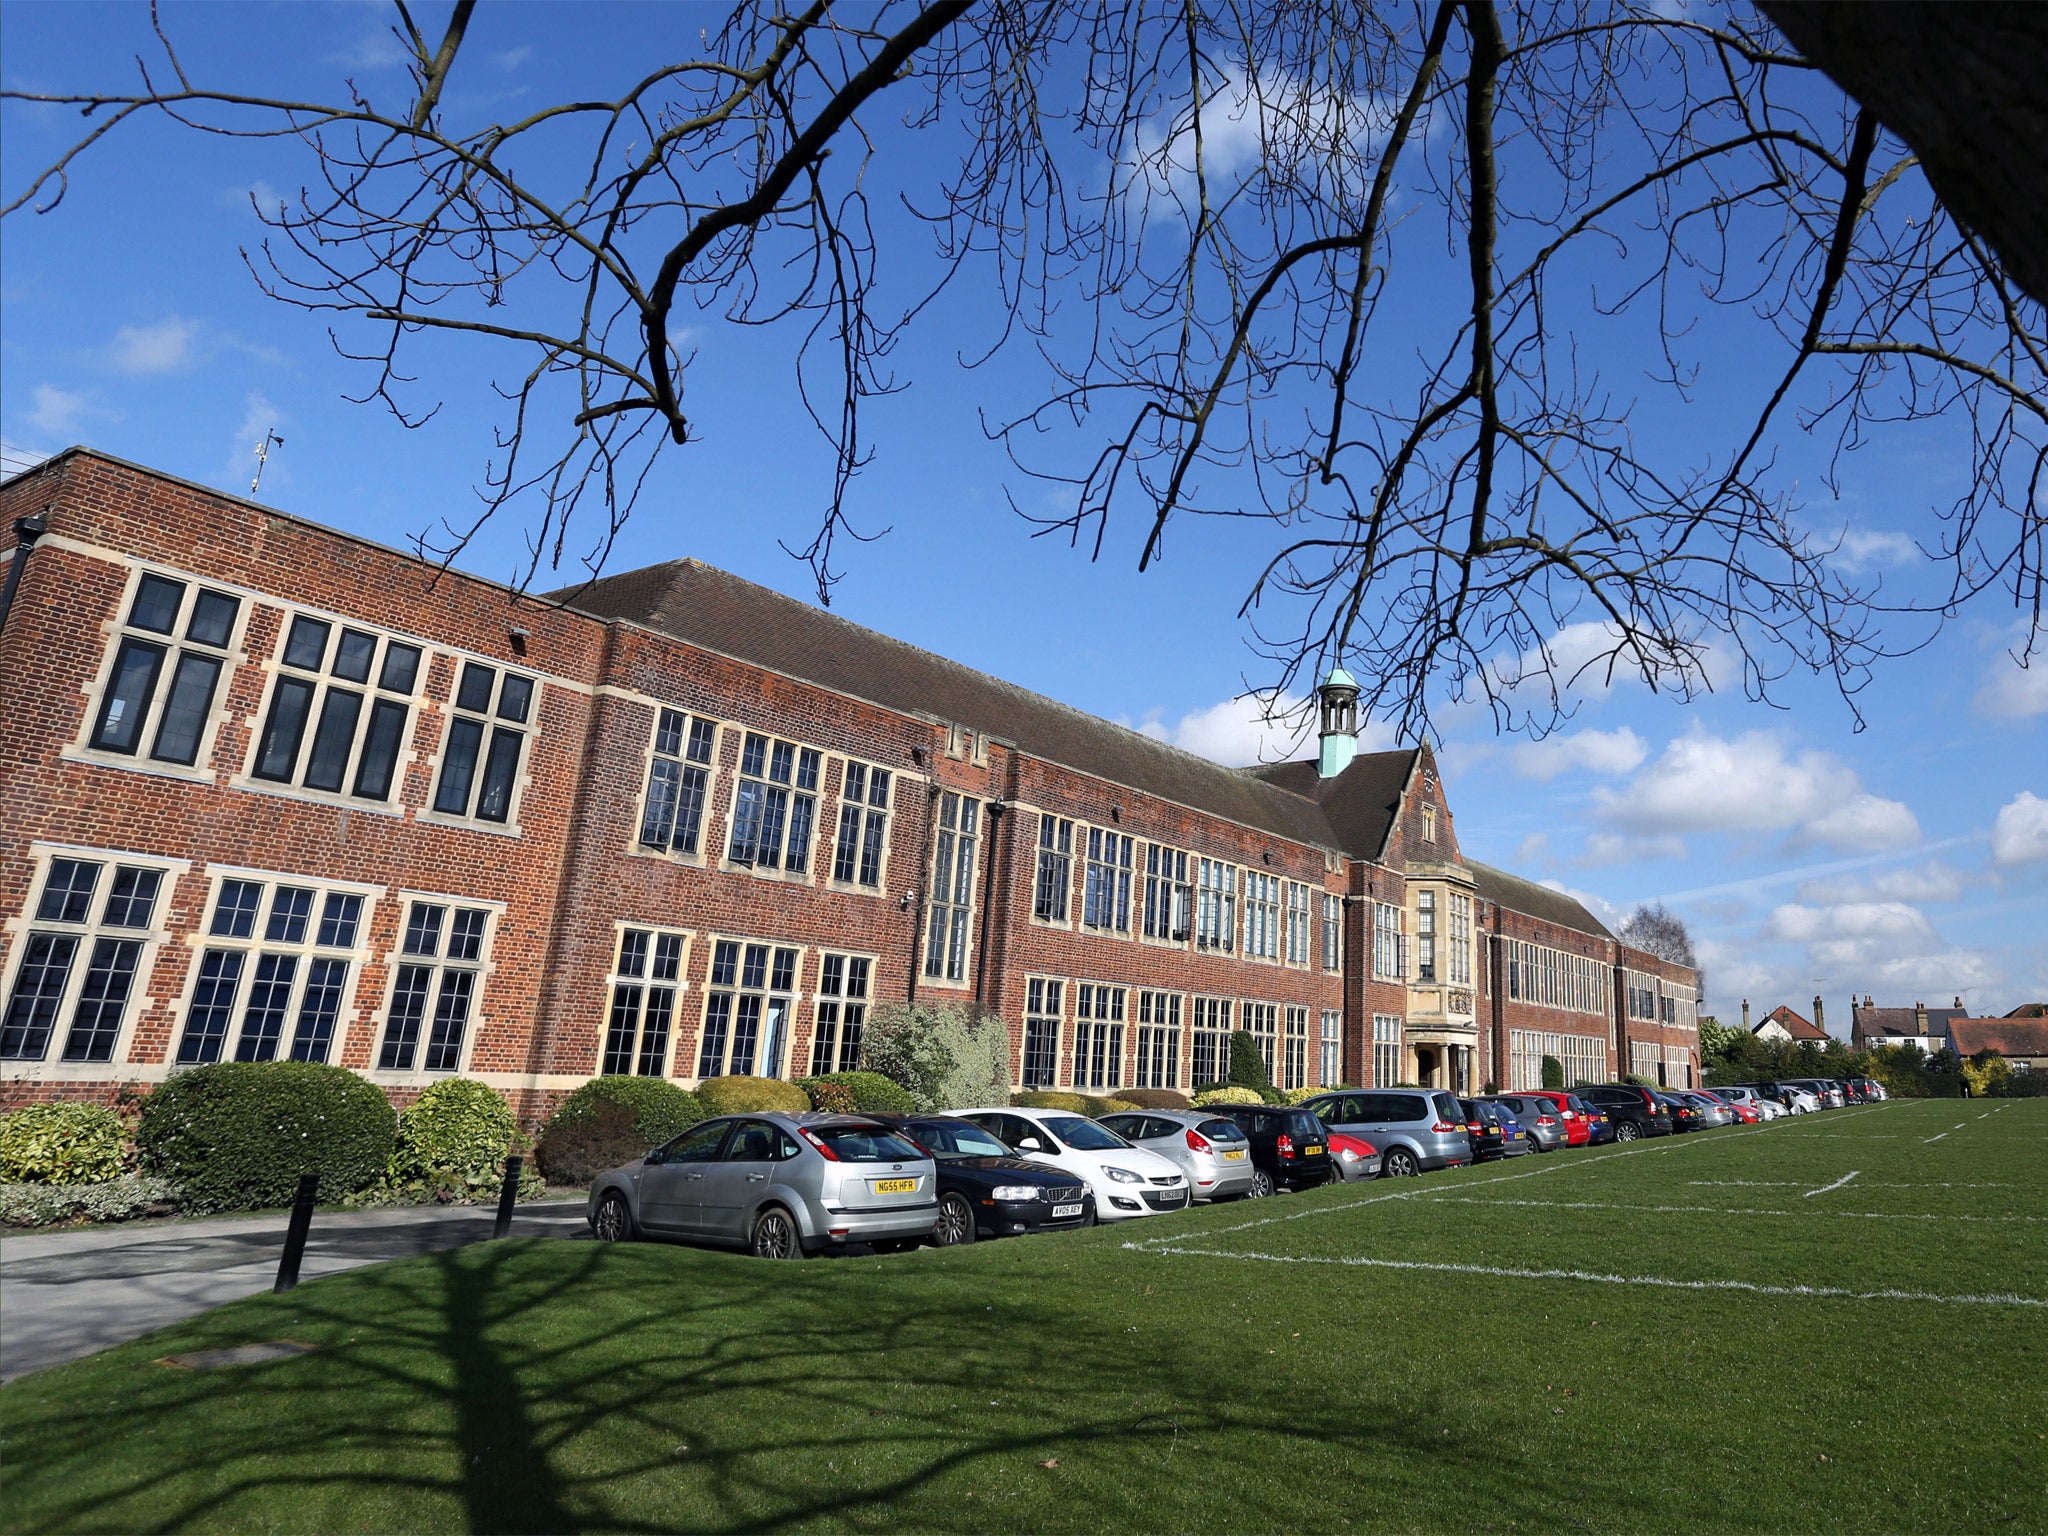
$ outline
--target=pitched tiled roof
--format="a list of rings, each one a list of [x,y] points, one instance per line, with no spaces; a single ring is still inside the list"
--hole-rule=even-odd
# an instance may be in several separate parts
[[[1011,741],[1031,755],[1297,842],[1327,847],[1341,846],[1331,824],[1314,801],[867,628],[694,560],[683,560],[609,576],[550,596],[588,614],[632,622],[713,651],[911,714],[930,716]]]
[[[1924,1031],[1914,1007],[1857,1007],[1852,1010],[1852,1032],[1859,1028],[1866,1036],[1885,1035],[1910,1036],[1939,1034],[1950,1020],[1964,1016],[1962,1010],[1951,1008],[1930,1008],[1925,1011],[1925,1026]]]
[[[1760,1021],[1756,1028],[1761,1029],[1765,1023],[1776,1022],[1795,1040],[1826,1041],[1829,1037],[1827,1033],[1786,1005],[1780,1005]],[[1911,1010],[1907,1010],[1910,1020]]]
[[[1613,935],[1576,899],[1565,893],[1468,859],[1465,865],[1473,874],[1478,894],[1488,901],[1526,915],[1594,936],[1611,939]]]
[[[1955,1018],[1947,1028],[1958,1056],[1967,1058],[1987,1048],[2007,1057],[2048,1057],[2048,1020],[1984,1019]]]
[[[2003,1016],[2008,1019],[2048,1019],[2048,1003],[2035,1002],[2022,1005]]]
[[[1402,795],[1415,763],[1417,748],[1360,754],[1340,775],[1322,780],[1315,759],[1256,766],[1242,770],[1266,783],[1318,803],[1343,849],[1354,857],[1378,861],[1385,853]]]

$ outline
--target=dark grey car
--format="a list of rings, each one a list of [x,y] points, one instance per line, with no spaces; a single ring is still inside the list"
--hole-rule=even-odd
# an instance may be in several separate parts
[[[1417,1089],[1381,1090],[1346,1090],[1308,1099],[1303,1106],[1316,1114],[1332,1132],[1362,1137],[1380,1150],[1382,1177],[1414,1176],[1424,1171],[1469,1164],[1473,1156],[1462,1107],[1448,1091]]]
[[[1528,1136],[1530,1145],[1536,1152],[1546,1152],[1566,1147],[1568,1143],[1568,1129],[1558,1114],[1557,1106],[1550,1101],[1525,1095],[1501,1094],[1490,1096],[1489,1101],[1503,1106],[1515,1117]]]

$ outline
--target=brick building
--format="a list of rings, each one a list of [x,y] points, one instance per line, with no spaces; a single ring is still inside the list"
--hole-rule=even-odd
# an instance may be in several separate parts
[[[630,572],[544,602],[234,497],[76,448],[0,486],[17,592],[0,634],[0,1102],[107,1094],[201,1061],[299,1056],[358,1069],[399,1098],[453,1072],[497,1084],[528,1114],[599,1072],[799,1075],[853,1065],[867,1008],[890,999],[946,997],[990,1009],[1010,1024],[1019,1086],[1188,1086],[1220,1074],[1231,1028],[1256,1035],[1278,1082],[1533,1086],[1550,1055],[1576,1080],[1627,1071],[1680,1085],[1696,1080],[1696,977],[1624,947],[1574,899],[1464,858],[1429,748],[1357,755],[1355,685],[1340,672],[1324,687],[1319,758],[1246,770],[1224,768],[689,560]]]

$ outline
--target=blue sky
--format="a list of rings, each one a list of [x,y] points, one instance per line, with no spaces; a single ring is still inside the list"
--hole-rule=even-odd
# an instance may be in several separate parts
[[[1860,697],[1866,730],[1825,682],[1791,681],[1774,708],[1745,701],[1738,685],[1683,706],[1630,683],[1581,691],[1573,721],[1545,742],[1497,737],[1483,714],[1447,709],[1441,745],[1461,840],[1472,855],[1574,890],[1606,915],[1661,897],[1685,915],[1708,960],[1710,1004],[1723,1017],[1825,994],[1839,1034],[1850,993],[2001,1011],[2048,995],[2048,663],[2023,671],[2004,657],[2018,620],[1994,595],[1917,654],[1890,664]],[[375,408],[345,403],[364,376],[334,356],[320,320],[262,298],[236,252],[261,236],[246,199],[294,187],[303,166],[277,147],[209,140],[150,123],[116,136],[79,164],[61,209],[0,227],[0,425],[9,464],[77,442],[244,494],[264,431],[286,439],[264,475],[263,500],[393,544],[468,512],[490,429],[492,358],[471,348],[422,353],[422,392],[448,403],[430,428],[408,433]],[[905,391],[875,404],[866,429],[881,455],[856,484],[856,525],[887,536],[847,551],[837,612],[1227,762],[1286,751],[1238,694],[1269,679],[1235,616],[1248,562],[1271,531],[1229,522],[1179,528],[1163,565],[1137,575],[1135,530],[1115,525],[1101,560],[1030,533],[1005,496],[1050,505],[983,436],[980,412],[1013,406],[1030,380],[1009,364],[968,372],[954,353],[992,311],[986,278],[957,286],[894,363]],[[789,388],[792,337],[704,323],[688,384],[704,442],[666,458],[609,568],[690,555],[808,598],[807,572],[778,546],[806,544],[828,487],[829,460]],[[482,7],[449,110],[509,114],[564,92],[563,80],[617,83],[611,49],[627,35],[651,58],[662,28],[695,36],[690,8]],[[168,6],[189,65],[325,93],[342,73],[387,90],[399,71],[381,6]],[[142,6],[0,4],[0,65],[9,88],[109,87],[149,39]],[[1938,442],[1878,440],[1846,462],[1837,509],[1865,568],[1910,585],[1946,468]],[[0,126],[0,170],[9,196],[75,126],[75,118],[9,107]],[[521,528],[492,527],[461,562],[487,576],[509,577],[526,558]],[[1705,407],[1651,428],[1705,435],[1733,428]],[[1622,350],[1596,359],[1610,380],[1642,375],[1644,361]],[[1587,635],[1568,629],[1555,644],[1567,656]],[[1816,474],[1790,446],[1787,473]]]

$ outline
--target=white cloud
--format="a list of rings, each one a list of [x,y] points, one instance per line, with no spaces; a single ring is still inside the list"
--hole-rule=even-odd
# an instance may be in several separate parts
[[[49,385],[37,385],[31,395],[33,404],[26,420],[43,436],[60,439],[70,439],[81,419],[92,411],[90,398],[82,393],[68,391]]]
[[[1995,864],[2010,866],[2048,860],[2048,801],[2023,790],[1997,813],[1992,832],[1992,852]]]
[[[172,315],[151,326],[124,326],[117,331],[109,350],[109,361],[117,371],[135,376],[173,372],[189,366],[196,360],[194,345],[200,328],[194,323]]]
[[[1895,566],[1910,563],[1921,558],[1921,552],[1913,539],[1902,532],[1852,528],[1845,531],[1833,557],[1834,563],[1848,570],[1859,571],[1881,566]]]
[[[1964,876],[1937,859],[1922,865],[1879,872],[1864,878],[1848,875],[1804,881],[1796,887],[1800,901],[1826,904],[1895,901],[1919,902],[1954,901],[1964,893]]]
[[[1933,927],[1923,912],[1903,902],[1870,902],[1812,906],[1792,902],[1773,909],[1761,933],[1765,939],[1782,942],[1807,943],[1846,939],[1914,940],[1934,937]]]
[[[533,53],[532,45],[523,45],[518,47],[498,52],[492,55],[492,62],[502,69],[509,70],[515,69],[524,63]]]
[[[1625,774],[1640,766],[1649,753],[1647,743],[1628,726],[1610,731],[1587,730],[1568,735],[1553,735],[1540,740],[1521,743],[1514,749],[1511,760],[1515,773],[1524,778],[1549,780],[1572,770],[1613,776]]]
[[[1269,706],[1256,695],[1243,695],[1187,714],[1170,727],[1153,715],[1136,727],[1142,733],[1230,767],[1295,760],[1316,752],[1317,713],[1307,699],[1286,694]],[[1391,729],[1374,722],[1364,722],[1360,728],[1359,751],[1389,750],[1397,744]]]
[[[1903,846],[1919,840],[1919,825],[1906,805],[1864,793],[1855,772],[1832,755],[1811,750],[1792,753],[1773,735],[1756,731],[1731,740],[1698,733],[1672,740],[1658,758],[1620,789],[1595,789],[1595,814],[1624,833],[1642,837],[1715,832],[1790,832],[1798,843],[1823,843],[1858,850]]]
[[[1683,840],[1675,836],[1638,837],[1610,832],[1594,832],[1588,835],[1582,854],[1574,861],[1582,867],[1599,867],[1640,862],[1655,859],[1682,859],[1688,854]]]
[[[1548,856],[1550,848],[1550,835],[1545,832],[1536,832],[1525,837],[1518,846],[1515,857],[1517,865],[1525,865]]]
[[[1845,976],[1857,991],[1890,996],[1942,1001],[1980,989],[1995,988],[2004,978],[2004,970],[1993,955],[1973,950],[1947,950],[1914,955],[1877,956],[1859,965],[1853,978]]]
[[[1558,880],[1551,879],[1538,882],[1541,886],[1569,896],[1586,908],[1591,914],[1611,928],[1619,927],[1626,914],[1612,903],[1597,894],[1569,886]]]
[[[2028,666],[2022,667],[2007,654],[2001,653],[1991,660],[1973,700],[1973,709],[1978,715],[1999,719],[2023,719],[2048,712],[2048,655],[2035,655]]]

